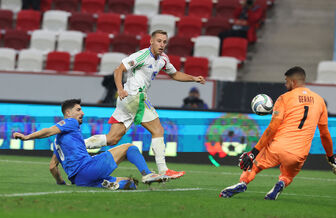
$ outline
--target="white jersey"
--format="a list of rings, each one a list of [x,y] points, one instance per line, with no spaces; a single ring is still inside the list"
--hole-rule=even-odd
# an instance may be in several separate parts
[[[127,82],[124,85],[124,89],[131,95],[136,95],[139,91],[140,88],[145,91],[147,91],[151,84],[151,81],[155,79],[156,75],[162,70],[169,74],[175,74],[176,70],[169,60],[168,56],[164,53],[155,59],[153,54],[151,53],[150,48],[146,48],[139,51],[130,55],[122,60],[123,65],[124,65],[128,72]]]

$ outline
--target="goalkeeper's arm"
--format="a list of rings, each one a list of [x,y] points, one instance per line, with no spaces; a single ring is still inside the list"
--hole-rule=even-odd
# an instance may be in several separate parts
[[[335,157],[333,154],[333,146],[331,137],[330,133],[328,129],[328,125],[326,124],[324,125],[318,125],[319,130],[320,132],[320,136],[322,144],[325,150],[328,162],[333,168],[333,171],[336,175],[336,162]]]

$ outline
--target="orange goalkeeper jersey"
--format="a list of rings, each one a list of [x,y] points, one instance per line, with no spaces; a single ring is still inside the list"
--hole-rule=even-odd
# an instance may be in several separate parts
[[[273,111],[273,117],[283,119],[276,133],[270,146],[270,149],[275,151],[279,149],[287,151],[300,157],[304,158],[308,155],[317,125],[328,125],[328,115],[324,99],[316,93],[305,87],[298,87],[280,96],[275,103]]]

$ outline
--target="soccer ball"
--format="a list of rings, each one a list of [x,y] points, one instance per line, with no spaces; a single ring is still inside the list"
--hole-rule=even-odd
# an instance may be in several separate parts
[[[271,98],[268,95],[264,94],[258,94],[258,95],[254,97],[251,103],[251,107],[253,112],[258,115],[266,115],[272,113],[273,106],[273,102]]]

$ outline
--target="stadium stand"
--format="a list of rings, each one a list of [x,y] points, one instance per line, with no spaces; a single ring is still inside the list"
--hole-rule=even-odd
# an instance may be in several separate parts
[[[180,71],[182,67],[182,65],[181,58],[178,56],[172,55],[170,55],[168,56],[171,63],[175,68],[176,70]]]
[[[73,12],[69,19],[69,29],[72,30],[80,31],[85,33],[92,32],[93,32],[95,21],[95,20],[92,14],[89,13]]]
[[[99,32],[97,33],[88,33],[85,42],[85,51],[88,51],[96,53],[104,53],[109,51],[110,43],[110,39],[108,34],[107,33]]]
[[[24,49],[28,47],[29,43],[30,36],[28,35],[27,31],[14,29],[7,29],[4,35],[4,47],[11,48],[18,50]]]
[[[229,21],[231,17],[230,16],[224,17],[226,16],[223,16],[219,17],[210,17],[204,25],[205,31],[205,35],[209,35],[218,36],[220,32],[227,31],[231,29],[231,24]]]
[[[45,69],[48,70],[52,70],[60,72],[66,72],[70,70],[70,55],[68,52],[64,52],[54,51],[47,54],[46,65]]]
[[[102,75],[112,74],[115,69],[120,65],[122,59],[126,57],[127,57],[127,55],[123,53],[113,52],[109,52],[111,53],[106,53],[102,56],[100,68],[99,74]]]
[[[0,29],[12,29],[13,27],[13,12],[10,10],[0,10]]]
[[[197,17],[182,17],[179,22],[177,26],[178,28],[178,36],[189,37],[189,38],[194,37],[201,35],[202,27],[202,23],[201,18]]]
[[[336,83],[336,61],[320,61],[317,68],[317,77],[315,82],[320,83]]]
[[[133,13],[134,1],[135,0],[108,0],[108,11],[111,12],[121,14],[129,14]]]
[[[156,30],[160,29],[163,30],[167,32],[169,38],[175,35],[176,27],[176,19],[174,16],[170,15],[156,15],[151,19],[150,26],[150,33],[151,33]]]
[[[139,44],[140,44],[135,35],[122,34],[118,34],[120,35],[115,36],[112,41],[112,51],[115,52],[119,52],[123,53],[128,54],[134,53],[139,46]]]
[[[150,45],[150,43],[151,35],[147,35],[149,34],[145,35],[144,34],[141,38],[140,43],[139,47],[140,45],[140,49],[148,48]]]
[[[105,0],[81,0],[81,11],[83,12],[95,14],[93,13],[102,13],[104,11],[105,5]]]
[[[210,79],[222,81],[235,81],[237,77],[237,72],[238,62],[239,62],[236,58],[228,57],[216,57],[212,59],[211,68]]]
[[[186,1],[184,0],[162,0],[161,3],[161,14],[167,14],[172,15],[177,17],[181,17],[185,16],[186,5]]]
[[[79,5],[79,0],[53,0],[54,5],[54,9],[57,10],[62,10],[70,12],[73,12],[78,11]]]
[[[21,30],[27,30],[27,31],[39,29],[40,28],[41,16],[41,12],[33,10],[22,10],[18,12],[17,16],[16,25],[16,29]]]
[[[167,46],[168,54],[183,57],[190,56],[192,55],[193,43],[188,37],[175,36],[171,38],[170,38],[169,42]]]
[[[97,20],[97,32],[103,32],[116,35],[120,33],[121,19],[119,14],[109,13],[100,13]]]
[[[205,57],[209,59],[210,60],[213,58],[218,56],[219,55],[220,47],[220,41],[219,37],[215,36],[200,36],[196,38],[194,46],[194,56],[199,57]]]
[[[10,10],[14,12],[15,13],[19,12],[21,10],[22,6],[22,0],[2,0],[1,3],[1,9]]]
[[[33,49],[27,49],[19,51],[18,62],[17,70],[22,71],[31,71],[40,72],[42,71],[43,61],[43,53],[40,51]]]
[[[68,21],[69,13],[64,11],[56,10],[48,10],[50,11],[46,11],[43,15],[42,28],[46,30],[57,32],[64,31],[67,29],[67,25]]]
[[[53,32],[45,30],[34,30],[31,36],[30,45],[31,50],[32,49],[35,49],[40,51],[44,53],[42,54],[47,54],[47,53],[55,50],[56,38],[56,34]]]
[[[139,36],[147,34],[148,30],[148,20],[147,16],[143,15],[136,15],[130,14],[126,16],[124,22],[124,34],[136,35],[140,35]]]
[[[82,51],[82,47],[84,35],[82,32],[76,31],[63,31],[65,32],[61,32],[58,39],[57,50],[60,51],[64,51],[68,52],[73,55],[77,53]]]
[[[159,4],[160,0],[135,0],[134,9],[134,14],[146,15],[149,19],[150,18],[159,13]]]
[[[240,4],[239,0],[218,0],[216,6],[216,16],[225,16],[225,17],[229,16],[233,17],[233,15],[235,10]]]
[[[97,54],[96,53],[88,52],[82,52],[77,54],[76,54],[74,58],[74,64],[73,71],[76,71],[83,72],[90,75],[95,73],[96,71],[97,73],[97,69],[99,62],[99,58]]]
[[[187,57],[184,66],[184,71],[187,75],[188,74],[195,76],[202,76],[205,78],[209,77],[208,76],[208,72],[209,62],[207,58],[199,57]]]
[[[16,50],[9,48],[0,48],[0,70],[6,70],[10,71],[15,69],[15,68]]]
[[[223,40],[221,55],[223,56],[234,57],[240,61],[242,62],[246,60],[247,50],[248,42],[246,39],[238,37],[228,37]]]
[[[40,4],[40,8],[42,12],[44,12],[50,10],[51,10],[52,4],[52,0],[41,0]]]
[[[213,8],[213,4],[212,0],[190,0],[189,5],[189,11],[188,15],[191,16],[204,18],[208,18],[211,17]]]

